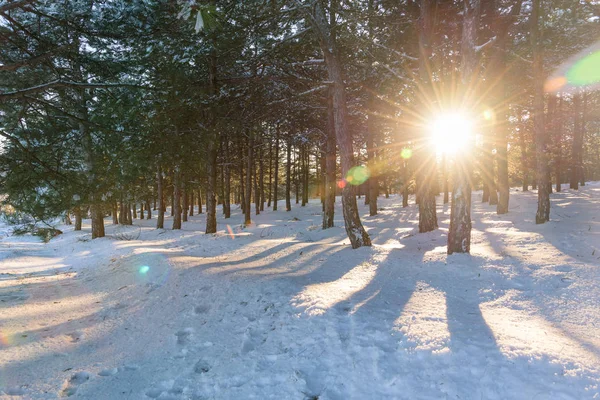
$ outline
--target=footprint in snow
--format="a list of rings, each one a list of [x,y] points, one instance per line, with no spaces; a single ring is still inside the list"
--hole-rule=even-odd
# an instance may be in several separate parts
[[[72,343],[76,343],[80,341],[85,338],[85,334],[81,331],[74,331],[76,332],[67,333],[66,336],[70,338],[70,340]]]
[[[199,305],[194,308],[194,313],[197,314],[203,314],[207,313],[210,309],[210,306],[208,305]]]
[[[105,369],[99,372],[98,375],[101,376],[105,377],[112,376],[117,374],[118,370],[117,368],[108,368],[110,369]]]
[[[75,395],[80,385],[88,381],[91,377],[90,373],[85,371],[81,371],[73,375],[64,383],[63,388],[60,394],[61,397],[69,397]]]
[[[192,335],[194,331],[193,328],[186,328],[184,329],[179,331],[174,334],[177,338],[177,344],[181,345],[185,345],[189,343],[191,339]]]

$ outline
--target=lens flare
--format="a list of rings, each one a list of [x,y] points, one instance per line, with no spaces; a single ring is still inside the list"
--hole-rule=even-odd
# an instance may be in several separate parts
[[[230,225],[226,225],[226,228],[228,232],[230,237],[232,238],[230,239],[234,239],[235,237],[234,233]]]
[[[0,346],[4,346],[7,347],[11,345],[12,344],[11,335],[4,331],[0,331]]]
[[[400,153],[401,158],[405,159],[409,159],[412,157],[413,153],[412,149],[408,148],[403,148],[401,151],[401,155]]]
[[[139,268],[139,273],[142,274],[147,274],[149,272],[150,268],[149,266],[144,265]]]
[[[490,121],[494,118],[494,112],[492,110],[488,109],[483,112],[483,116],[485,120]]]
[[[568,82],[576,86],[584,86],[600,82],[600,50],[578,61],[567,71],[566,76]]]
[[[367,167],[363,166],[358,166],[351,168],[348,172],[346,176],[346,180],[349,184],[354,185],[359,185],[367,181],[370,176],[370,172]]]
[[[346,184],[346,181],[345,180],[341,180],[337,182],[338,189],[339,188],[341,189],[345,188]]]
[[[544,86],[545,92],[554,92],[573,93],[578,92],[582,89],[591,90],[600,89],[600,40],[563,62],[545,82]]]

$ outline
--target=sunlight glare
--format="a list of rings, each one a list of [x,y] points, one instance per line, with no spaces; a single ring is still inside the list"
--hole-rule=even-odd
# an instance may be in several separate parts
[[[437,152],[452,154],[460,150],[465,149],[472,140],[473,134],[473,124],[470,118],[460,113],[446,113],[438,116],[432,123],[430,127],[430,138],[431,144],[435,146]]]

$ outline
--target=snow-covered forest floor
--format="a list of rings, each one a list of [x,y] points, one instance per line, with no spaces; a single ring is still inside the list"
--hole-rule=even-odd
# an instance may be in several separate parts
[[[192,217],[182,231],[154,230],[155,220],[136,220],[134,227],[114,227],[107,218],[107,238],[91,241],[88,224],[81,233],[63,226],[64,234],[45,244],[33,237],[5,237],[0,240],[0,397],[36,399],[69,396],[85,399],[538,399],[594,399],[600,397],[600,183],[590,183],[578,192],[566,190],[552,196],[551,222],[537,227],[534,223],[536,193],[512,191],[510,214],[497,216],[494,207],[480,203],[481,192],[473,193],[473,254],[446,256],[449,205],[438,206],[439,231],[417,234],[418,214],[414,204],[403,210],[400,197],[381,198],[379,215],[371,218],[362,204],[363,219],[375,246],[352,251],[344,232],[338,200],[335,228],[323,231],[318,200],[303,208],[294,205],[292,212],[269,210],[256,217],[254,226],[242,229],[239,209],[226,221],[219,216],[219,234],[204,235],[204,215]]]

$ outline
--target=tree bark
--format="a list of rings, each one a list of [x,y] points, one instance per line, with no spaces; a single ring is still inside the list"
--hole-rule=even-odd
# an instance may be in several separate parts
[[[225,162],[223,167],[224,179],[224,195],[223,210],[224,218],[226,219],[230,218],[231,214],[231,179],[230,164],[229,143],[229,139],[227,135],[224,140],[224,144]]]
[[[315,30],[319,35],[320,46],[324,56],[330,83],[332,81],[333,93],[334,124],[337,141],[340,151],[342,177],[346,176],[349,170],[355,165],[352,144],[352,135],[348,128],[346,95],[344,82],[342,74],[342,68],[333,32],[320,2],[314,4],[314,13],[310,20]],[[356,198],[350,185],[345,185],[342,191],[342,204],[346,231],[353,249],[371,245],[371,240],[360,220]]]
[[[549,181],[549,173],[547,157],[547,141],[544,123],[544,90],[543,59],[540,36],[540,0],[533,0],[532,5],[532,19],[531,40],[533,51],[533,79],[534,83],[533,104],[533,123],[535,136],[536,154],[536,173],[538,192],[538,205],[536,215],[536,224],[542,224],[549,221],[550,212]]]
[[[334,211],[335,205],[336,183],[336,136],[334,120],[333,97],[333,88],[329,87],[327,100],[328,104],[328,115],[326,135],[325,156],[325,193],[323,219],[323,229],[334,227]]]
[[[173,224],[172,229],[175,230],[181,229],[182,225],[182,220],[181,205],[180,200],[181,195],[180,191],[181,187],[180,181],[181,175],[180,170],[178,165],[175,169],[173,176],[174,177],[173,184],[173,196],[174,200],[173,207]]]
[[[471,175],[472,168],[468,156],[455,161],[450,220],[448,235],[448,246],[447,251],[449,255],[455,253],[470,253],[471,231]],[[470,84],[476,72],[477,59],[475,49],[475,41],[477,37],[477,31],[480,7],[479,0],[464,0],[463,23],[461,50],[462,57],[461,66],[461,86],[466,100],[473,97],[472,89]],[[472,143],[466,154],[473,148]]]
[[[278,123],[276,129],[275,149],[274,156],[274,177],[273,190],[272,188],[273,194],[273,210],[277,212],[278,206],[278,192],[279,170],[279,156],[280,134],[280,128]]]
[[[81,231],[82,227],[82,212],[80,206],[76,206],[74,207],[75,223],[74,230],[77,231]]]
[[[181,182],[181,195],[182,203],[181,208],[182,218],[182,222],[187,222],[188,220],[188,197],[186,185],[185,181],[185,177],[182,173]]]
[[[419,214],[419,232],[422,233],[432,231],[438,227],[437,220],[435,194],[433,190],[433,182],[435,171],[435,157],[430,149],[426,147],[417,150],[419,154],[416,177]],[[420,13],[419,42],[419,78],[424,91],[429,91],[430,82],[429,73],[429,60],[431,56],[430,38],[432,30],[433,19],[433,15],[435,4],[435,0],[421,0]],[[425,101],[430,97],[426,95],[421,96]],[[424,109],[428,108],[425,104]]]
[[[248,139],[246,179],[246,189],[244,211],[245,221],[245,225],[249,225],[252,223],[251,218],[251,208],[252,186],[253,159],[253,154],[254,140],[252,132],[248,132]]]
[[[287,142],[287,152],[286,175],[286,186],[285,190],[286,194],[286,211],[291,211],[291,171],[292,173],[291,166],[292,161],[291,156],[292,152],[291,135]]]
[[[573,96],[573,106],[574,110],[573,125],[573,136],[571,152],[570,173],[570,188],[575,190],[579,189],[580,178],[582,166],[583,131],[581,124],[581,94],[578,93]]]

